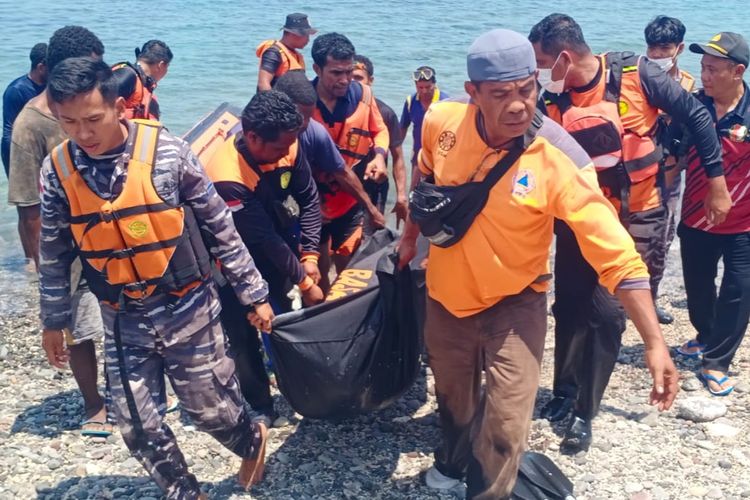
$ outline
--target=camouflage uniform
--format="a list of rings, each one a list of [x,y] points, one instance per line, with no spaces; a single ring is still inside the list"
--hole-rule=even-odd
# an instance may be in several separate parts
[[[156,294],[143,301],[129,301],[118,316],[123,359],[119,359],[115,339],[118,311],[106,303],[101,303],[105,332],[105,351],[114,407],[122,435],[128,447],[170,499],[194,499],[201,493],[197,481],[190,472],[173,434],[158,411],[164,390],[164,372],[169,376],[180,402],[199,428],[209,433],[229,449],[245,459],[256,455],[260,436],[245,409],[234,372],[234,363],[226,354],[224,334],[219,322],[220,305],[215,284],[210,279],[179,298],[169,294]],[[267,287],[236,232],[230,213],[185,142],[162,130],[153,169],[154,186],[161,197],[169,204],[185,203],[191,207],[202,230],[211,236],[210,251],[220,262],[242,305],[254,304],[268,295]],[[70,228],[70,209],[65,194],[48,157],[42,169],[43,190],[40,283],[42,321],[45,328],[64,328],[70,324],[70,262],[75,254]],[[124,149],[106,157],[92,159],[75,148],[75,166],[91,188],[101,197],[111,200],[121,192],[125,179],[127,154]],[[131,415],[122,380],[127,376],[138,416]],[[131,123],[129,141],[135,137]]]

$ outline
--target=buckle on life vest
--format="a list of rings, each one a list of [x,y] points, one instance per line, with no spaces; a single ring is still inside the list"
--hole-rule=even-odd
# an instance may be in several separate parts
[[[120,218],[116,211],[101,211],[99,216],[101,221],[105,223],[109,223]]]
[[[140,282],[128,283],[123,286],[124,290],[131,292],[145,291],[148,287],[148,283],[145,281],[138,281]]]
[[[110,259],[130,258],[135,256],[135,250],[129,247],[119,250],[115,250],[110,253]]]

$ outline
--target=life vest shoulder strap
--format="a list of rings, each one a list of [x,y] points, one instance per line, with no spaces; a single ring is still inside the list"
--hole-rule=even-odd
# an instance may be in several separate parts
[[[155,161],[158,144],[159,135],[163,127],[157,120],[135,119],[131,121],[136,125],[135,130],[135,136],[132,142],[132,150],[130,153],[131,159],[148,165],[153,167]]]
[[[75,172],[75,167],[73,159],[70,139],[65,139],[62,143],[53,148],[50,154],[50,159],[59,179],[64,185],[67,181]]]
[[[370,106],[372,101],[373,97],[372,91],[369,85],[360,84],[362,91],[362,96],[360,102],[366,106]]]

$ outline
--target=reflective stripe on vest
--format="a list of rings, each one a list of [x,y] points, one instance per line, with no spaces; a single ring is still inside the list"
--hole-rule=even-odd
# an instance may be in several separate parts
[[[130,160],[127,165],[127,177],[120,194],[110,202],[101,198],[89,187],[74,165],[70,140],[65,141],[54,149],[50,157],[69,201],[71,217],[71,230],[80,255],[88,265],[100,274],[93,279],[103,278],[114,290],[99,299],[110,300],[119,290],[132,299],[142,299],[151,295],[162,282],[178,283],[192,276],[193,282],[201,274],[191,268],[188,276],[172,276],[165,278],[178,245],[185,240],[185,208],[169,206],[157,193],[152,180],[152,172],[161,126],[147,121],[135,121],[136,125]]]

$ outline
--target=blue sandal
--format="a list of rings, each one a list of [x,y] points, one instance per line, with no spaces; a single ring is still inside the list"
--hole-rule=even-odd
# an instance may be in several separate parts
[[[676,352],[681,355],[685,357],[692,358],[697,358],[701,356],[707,345],[700,343],[694,339],[690,339],[687,343],[680,346],[676,348]],[[686,349],[699,348],[695,352],[684,351],[683,348]]]
[[[81,423],[81,436],[92,437],[100,437],[105,438],[111,436],[113,427],[109,422],[92,419],[87,419]]]
[[[712,375],[700,371],[699,377],[705,386],[712,395],[717,396],[725,396],[729,394],[734,390],[734,386],[728,387],[719,391],[714,391],[710,386],[709,382],[714,382],[720,387],[729,380],[729,376],[725,376],[719,379]]]

